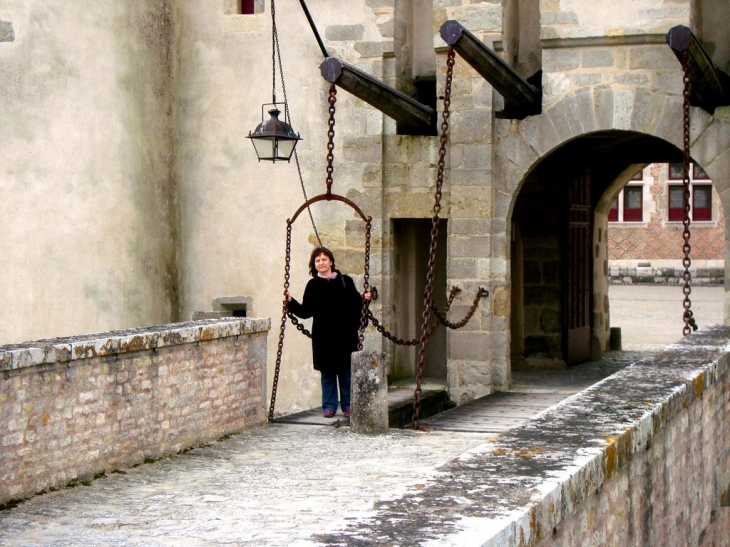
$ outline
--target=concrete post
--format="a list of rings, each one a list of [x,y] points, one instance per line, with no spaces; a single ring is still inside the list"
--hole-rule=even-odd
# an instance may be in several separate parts
[[[350,427],[354,433],[368,434],[387,433],[389,429],[388,406],[387,366],[384,353],[362,351],[353,354],[352,365],[352,383]]]

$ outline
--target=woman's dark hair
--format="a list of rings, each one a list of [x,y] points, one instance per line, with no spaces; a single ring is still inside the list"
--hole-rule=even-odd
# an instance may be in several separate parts
[[[315,265],[315,260],[318,256],[322,255],[326,255],[330,260],[332,264],[332,270],[336,269],[335,268],[335,261],[333,253],[327,248],[322,246],[317,246],[312,252],[310,257],[309,266],[310,273],[312,277],[317,277],[317,271]]]

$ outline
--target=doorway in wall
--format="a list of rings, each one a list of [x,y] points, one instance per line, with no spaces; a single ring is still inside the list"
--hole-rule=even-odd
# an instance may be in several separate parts
[[[432,223],[431,219],[393,219],[394,261],[394,318],[399,338],[408,339],[416,338],[420,336],[426,280],[428,269],[430,238]],[[446,329],[442,327],[437,329],[429,340],[425,357],[424,378],[445,379],[447,375],[446,358]],[[446,282],[447,221],[442,219],[440,223],[434,272],[433,293],[434,302],[441,309],[445,307],[447,293]],[[418,346],[402,346],[396,346],[394,364],[391,375],[394,380],[415,376],[418,359]]]

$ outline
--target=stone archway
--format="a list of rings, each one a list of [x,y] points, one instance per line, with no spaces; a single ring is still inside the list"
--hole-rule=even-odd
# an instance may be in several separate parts
[[[592,91],[586,88],[565,96],[545,110],[543,114],[518,122],[497,122],[495,165],[495,211],[507,211],[505,220],[513,242],[511,253],[520,252],[519,256],[511,255],[512,317],[512,336],[524,339],[512,340],[512,349],[527,351],[525,344],[530,332],[521,332],[516,322],[538,322],[555,336],[559,306],[555,304],[557,286],[526,295],[527,275],[542,275],[543,288],[549,285],[545,278],[556,265],[554,260],[526,263],[524,231],[520,226],[519,217],[525,213],[524,200],[536,187],[555,194],[564,182],[555,182],[561,177],[569,179],[582,169],[600,166],[604,180],[593,186],[602,194],[630,165],[654,161],[679,161],[676,155],[681,144],[681,97],[659,94],[646,89],[622,90],[621,100],[615,100],[615,93],[610,87]],[[730,200],[730,123],[719,109],[714,117],[699,109],[692,108],[691,155],[704,166],[715,184],[725,210]],[[593,343],[600,352],[607,345],[608,331],[602,312],[607,294],[607,281],[600,282],[602,267],[593,268],[595,284],[592,289],[593,323]],[[549,219],[555,225],[548,232],[553,239],[542,253],[559,261],[561,252],[560,227],[565,220],[559,211]],[[539,313],[515,305],[520,298],[542,298],[553,290],[552,302]],[[594,260],[602,255],[600,237],[594,243]],[[730,301],[726,291],[725,318],[730,310]],[[553,351],[546,359],[555,361],[559,352]],[[542,200],[541,207],[546,207],[545,195],[532,198]],[[595,201],[591,213],[595,221]],[[559,169],[564,169],[566,174],[558,176]],[[726,250],[730,239],[726,233]],[[554,200],[562,199],[556,193]]]

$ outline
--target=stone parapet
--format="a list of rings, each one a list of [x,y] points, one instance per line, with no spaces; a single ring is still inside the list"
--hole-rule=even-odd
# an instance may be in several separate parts
[[[265,421],[266,341],[270,319],[237,319],[197,321],[39,341],[0,347],[0,478],[0,504],[182,451]]]

